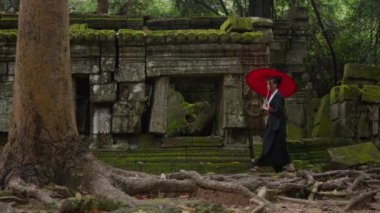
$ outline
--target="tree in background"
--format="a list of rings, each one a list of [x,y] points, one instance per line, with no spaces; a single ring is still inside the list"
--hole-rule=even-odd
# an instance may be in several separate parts
[[[248,16],[261,17],[268,18],[272,18],[273,16],[274,1],[272,0],[249,0],[248,9]]]
[[[101,13],[105,14],[108,13],[108,0],[97,0],[97,13]]]

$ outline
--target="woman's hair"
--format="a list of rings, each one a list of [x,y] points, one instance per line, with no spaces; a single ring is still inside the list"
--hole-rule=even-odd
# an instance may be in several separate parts
[[[278,88],[280,85],[282,80],[281,76],[275,76],[277,77],[272,77],[267,80],[269,82],[276,84]]]

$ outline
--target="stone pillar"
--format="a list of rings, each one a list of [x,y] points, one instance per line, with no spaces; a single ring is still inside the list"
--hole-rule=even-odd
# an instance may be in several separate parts
[[[244,110],[243,89],[243,75],[234,74],[225,74],[223,80],[223,95],[222,99],[223,109],[223,122],[224,136],[225,144],[238,143],[246,143],[247,139],[246,128],[246,122]]]
[[[13,85],[14,75],[14,69],[16,49],[16,38],[14,34],[10,33],[8,34],[6,33],[0,36],[0,132],[8,132],[10,122],[11,118],[12,108]]]
[[[167,127],[167,101],[169,89],[169,78],[167,77],[161,77],[157,79],[156,80],[154,84],[153,99],[151,114],[150,118],[149,131],[151,133],[161,134],[165,134]]]
[[[286,100],[287,124],[287,135],[289,139],[299,139],[310,135],[312,131],[313,125],[314,110],[311,104],[316,96],[312,90],[312,86],[309,73],[306,72],[304,62],[307,53],[306,46],[306,39],[310,36],[307,8],[301,7],[293,7],[285,12],[285,16],[283,21],[276,21],[273,28],[274,32],[274,40],[271,46],[271,64],[273,67],[285,72],[295,80],[297,85],[297,93]]]

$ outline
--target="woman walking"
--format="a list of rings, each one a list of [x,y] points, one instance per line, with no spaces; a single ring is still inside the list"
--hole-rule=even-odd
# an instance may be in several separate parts
[[[262,152],[259,158],[258,158],[252,163],[256,170],[262,166],[272,166],[276,173],[282,172],[285,165],[289,164],[288,171],[295,171],[294,167],[291,163],[290,155],[286,143],[286,127],[284,104],[284,99],[282,94],[277,90],[281,83],[281,77],[274,77],[267,80],[267,88],[271,95],[269,99],[263,104],[262,108],[269,116],[265,134]]]

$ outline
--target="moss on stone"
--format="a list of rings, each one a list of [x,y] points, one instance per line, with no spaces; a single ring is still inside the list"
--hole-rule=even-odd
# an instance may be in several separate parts
[[[241,35],[241,43],[252,43],[257,41],[262,38],[263,34],[262,32],[246,32]]]
[[[234,43],[239,43],[241,39],[241,34],[240,33],[232,32],[230,38],[231,36],[231,42]]]
[[[379,104],[380,102],[380,86],[374,85],[365,85],[362,90],[362,101],[368,103],[372,103]]]
[[[355,82],[357,80],[367,80],[372,81],[374,85],[375,84],[380,80],[379,78],[380,74],[380,67],[362,64],[345,64],[344,68],[343,83],[344,84]]]
[[[122,203],[110,200],[99,199],[91,196],[83,196],[85,197],[75,198],[70,198],[64,201],[60,210],[60,212],[65,213],[83,213],[93,211],[113,211],[120,208],[124,206]]]
[[[287,137],[288,139],[293,140],[302,139],[304,136],[304,130],[303,128],[290,123],[286,125],[287,129]]]
[[[346,100],[355,101],[359,99],[361,95],[361,91],[357,85],[343,85],[339,86],[336,86],[331,89],[330,94],[330,104],[339,103],[343,101],[348,101]]]
[[[380,163],[380,153],[375,146],[371,143],[361,143],[363,144],[359,144],[342,147],[336,148],[332,148],[328,149],[328,152],[330,156],[331,160],[332,163],[334,167],[343,168],[355,165],[366,164],[370,162]]]
[[[100,30],[99,35],[100,42],[101,41],[114,41],[115,39],[116,32],[113,30]]]
[[[230,17],[220,26],[220,30],[231,32],[245,32],[252,31],[253,29],[253,19],[248,17],[240,17],[234,16],[236,17]]]
[[[71,25],[69,29],[70,39],[73,42],[77,43],[96,42],[99,40],[99,32],[96,30],[88,28],[88,25],[86,24],[73,24],[75,25]]]
[[[312,137],[329,137],[330,135],[331,122],[330,117],[330,95],[326,95],[321,99],[317,113],[314,122],[314,127],[312,131]]]
[[[129,44],[144,44],[145,42],[145,35],[144,31],[135,30],[123,29],[122,29],[118,31],[118,33],[119,41],[128,43]]]
[[[15,29],[10,29],[8,30],[0,30],[0,40],[2,40],[10,42],[16,42],[17,38],[17,30]]]
[[[152,31],[146,34],[146,40],[148,44],[165,44],[166,42],[166,36],[167,32],[165,31]]]

